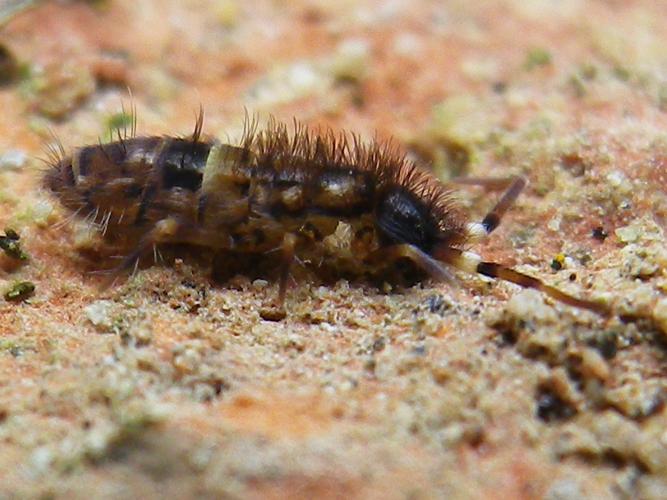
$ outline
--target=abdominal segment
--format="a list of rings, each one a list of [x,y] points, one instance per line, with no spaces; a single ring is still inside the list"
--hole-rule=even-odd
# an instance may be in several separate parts
[[[179,229],[168,236],[176,243],[189,243],[213,248],[252,252],[268,252],[279,246],[285,233],[292,233],[308,243],[319,242],[334,232],[340,221],[348,221],[357,228],[365,227],[365,242],[373,226],[368,219],[374,208],[376,186],[370,173],[346,166],[299,165],[299,158],[292,158],[291,163],[260,162],[250,149],[208,141],[177,138],[145,137],[125,139],[114,143],[82,147],[69,158],[62,159],[46,178],[46,185],[58,193],[64,204],[103,228],[105,235],[111,239],[138,240],[163,220],[175,220]]]

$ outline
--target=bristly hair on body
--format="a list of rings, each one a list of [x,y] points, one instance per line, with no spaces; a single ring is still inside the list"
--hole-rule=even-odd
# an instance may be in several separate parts
[[[459,243],[464,243],[466,214],[459,204],[456,191],[438,181],[434,176],[407,159],[405,154],[392,139],[381,141],[376,138],[369,142],[364,142],[358,134],[341,131],[337,133],[332,129],[309,128],[295,119],[292,124],[293,132],[289,131],[288,124],[277,121],[272,115],[264,129],[258,129],[258,120],[246,118],[243,136],[240,142],[242,148],[253,152],[259,165],[272,165],[306,181],[317,178],[324,172],[348,168],[369,173],[378,187],[389,185],[401,186],[419,198],[436,220],[441,230],[449,234],[460,234],[462,238]]]
[[[193,134],[185,137],[136,136],[136,113],[133,107],[131,126],[117,131],[117,140],[104,144],[84,146],[67,156],[61,144],[50,148],[50,168],[44,177],[44,184],[69,209],[102,228],[104,237],[120,235],[133,242],[134,249],[112,273],[116,275],[135,267],[140,257],[160,243],[182,243],[209,247],[216,250],[262,254],[278,249],[282,255],[278,300],[282,309],[291,264],[305,254],[312,263],[326,257],[321,244],[342,221],[351,226],[358,241],[352,256],[367,274],[378,273],[400,260],[408,260],[436,281],[453,281],[452,268],[503,280],[538,290],[562,303],[608,315],[608,306],[595,301],[574,297],[544,282],[497,263],[484,261],[467,248],[493,232],[528,182],[524,177],[455,179],[455,183],[505,191],[479,224],[471,220],[456,198],[456,191],[410,161],[392,141],[363,142],[358,134],[306,127],[295,120],[292,128],[271,118],[265,128],[259,129],[257,119],[246,116],[243,136],[236,146],[203,135],[203,111],[200,107]]]

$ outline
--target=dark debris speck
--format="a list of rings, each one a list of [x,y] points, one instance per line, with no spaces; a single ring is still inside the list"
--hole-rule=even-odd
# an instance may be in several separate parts
[[[384,349],[386,345],[386,341],[385,337],[379,337],[374,340],[374,341],[372,345],[372,349],[373,353],[380,352]]]
[[[614,332],[604,332],[588,342],[589,345],[594,348],[606,359],[610,359],[614,358],[618,350],[618,335]]]
[[[0,45],[0,85],[6,85],[15,81],[19,75],[19,65],[16,59],[8,47],[4,45]]]
[[[571,152],[562,155],[560,159],[560,163],[563,168],[567,171],[574,177],[579,177],[583,176],[590,167],[588,163],[579,153],[575,152]]]
[[[435,314],[442,314],[452,308],[452,304],[448,301],[440,294],[436,294],[428,297],[427,302],[428,312]]]
[[[608,236],[608,232],[602,227],[604,226],[596,226],[592,231],[592,237],[597,240],[603,242]]]
[[[500,94],[504,93],[507,89],[507,83],[502,81],[497,81],[492,84],[492,89],[495,93]]]
[[[571,417],[576,413],[576,409],[557,395],[547,388],[539,388],[536,397],[537,406],[536,411],[537,417],[546,422],[550,422],[567,419]]]

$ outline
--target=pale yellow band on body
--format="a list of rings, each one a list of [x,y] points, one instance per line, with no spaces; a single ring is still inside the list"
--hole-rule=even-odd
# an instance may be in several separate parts
[[[468,234],[468,238],[471,243],[482,241],[488,234],[484,226],[480,223],[477,222],[467,223],[466,230]]]
[[[481,261],[481,257],[477,254],[469,251],[464,251],[459,255],[453,263],[457,268],[463,271],[470,273],[477,273],[477,267]]]

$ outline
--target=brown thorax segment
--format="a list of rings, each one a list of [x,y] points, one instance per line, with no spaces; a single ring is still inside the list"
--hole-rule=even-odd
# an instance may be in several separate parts
[[[327,170],[318,170],[306,165],[301,169],[292,165],[288,168],[258,163],[254,153],[247,149],[218,143],[211,150],[204,172],[202,191],[206,206],[234,206],[237,200],[243,200],[245,207],[238,207],[239,217],[257,216],[276,218],[301,216],[304,212],[334,216],[357,216],[373,210],[374,188],[368,173],[350,168],[331,168]],[[206,218],[205,211],[200,211],[200,217]],[[292,160],[299,163],[299,157]]]

